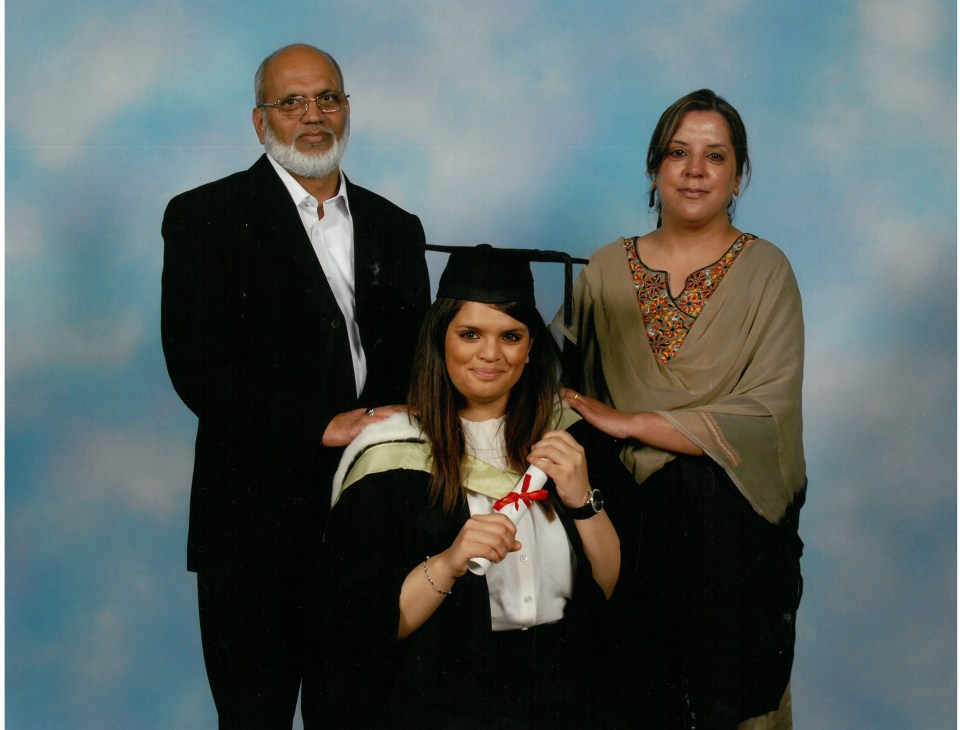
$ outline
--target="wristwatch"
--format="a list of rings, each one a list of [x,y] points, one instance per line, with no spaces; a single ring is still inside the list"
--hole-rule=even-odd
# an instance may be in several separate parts
[[[586,503],[581,507],[568,510],[574,520],[579,520],[588,519],[600,513],[603,508],[603,497],[599,489],[593,489],[589,494]]]

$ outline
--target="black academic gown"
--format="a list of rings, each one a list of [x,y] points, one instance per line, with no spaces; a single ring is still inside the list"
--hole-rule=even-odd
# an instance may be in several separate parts
[[[325,540],[333,554],[330,584],[338,598],[329,616],[329,631],[339,639],[337,652],[332,657],[339,715],[332,724],[339,727],[584,727],[595,723],[602,709],[601,672],[606,643],[602,626],[606,600],[594,580],[575,525],[554,494],[552,482],[548,482],[552,504],[565,529],[575,557],[573,594],[561,623],[549,627],[550,636],[543,641],[556,651],[545,670],[534,656],[531,664],[553,675],[539,688],[522,674],[505,677],[491,618],[486,578],[468,573],[459,580],[433,616],[411,636],[397,642],[400,589],[409,571],[450,546],[470,514],[465,503],[451,514],[430,503],[428,492],[429,474],[421,471],[395,470],[370,475],[344,490],[331,514]],[[634,485],[613,451],[596,447],[605,439],[582,420],[568,429],[587,450],[592,485],[603,485],[607,503],[615,506],[618,489]],[[536,721],[527,725],[510,710],[515,694],[541,692]],[[519,638],[535,646],[532,630]]]

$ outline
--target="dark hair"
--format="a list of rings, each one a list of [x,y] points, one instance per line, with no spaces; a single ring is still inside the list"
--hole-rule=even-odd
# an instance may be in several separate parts
[[[308,44],[300,43],[293,43],[276,50],[263,59],[256,71],[254,79],[255,103],[258,105],[266,102],[265,93],[264,79],[267,67],[276,56],[285,51],[295,48],[303,48],[312,50],[326,57],[334,67],[338,77],[341,92],[345,91],[343,75],[339,65],[332,55],[323,50]]]
[[[453,511],[464,497],[460,468],[465,451],[465,439],[458,412],[464,405],[463,398],[453,385],[446,368],[445,343],[448,327],[466,301],[439,297],[428,311],[420,331],[407,405],[418,414],[422,430],[430,442],[434,461],[430,492],[433,503],[440,502],[444,510]],[[528,362],[509,396],[505,422],[506,459],[512,468],[522,473],[527,467],[526,457],[547,428],[556,405],[559,386],[559,355],[557,346],[535,306],[516,303],[487,304],[526,325],[532,341]]]
[[[749,182],[751,166],[748,153],[747,134],[742,119],[734,107],[710,89],[701,89],[686,95],[675,102],[663,112],[653,132],[647,154],[647,177],[653,182],[660,167],[668,152],[669,144],[686,114],[693,111],[715,111],[723,116],[729,127],[736,160],[736,173],[742,180],[744,189]],[[657,228],[661,226],[661,203],[654,184],[651,184],[648,206],[657,210]],[[732,220],[736,200],[732,197],[728,207],[728,218]]]

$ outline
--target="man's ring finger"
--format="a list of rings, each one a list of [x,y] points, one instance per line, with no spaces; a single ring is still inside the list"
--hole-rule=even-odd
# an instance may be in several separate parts
[[[376,412],[376,408],[368,408],[365,413],[368,416],[374,416]]]

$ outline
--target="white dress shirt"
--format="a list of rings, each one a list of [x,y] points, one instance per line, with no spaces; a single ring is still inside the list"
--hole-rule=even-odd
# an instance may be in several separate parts
[[[517,526],[516,539],[523,545],[520,551],[509,553],[501,563],[493,565],[486,571],[493,631],[521,629],[562,620],[565,607],[572,594],[574,554],[562,524],[555,514],[549,517],[535,502],[526,512]],[[508,467],[505,456],[503,417],[478,423],[460,419],[464,429],[466,453],[505,471]],[[467,500],[471,515],[492,513],[495,499],[467,490]]]
[[[271,157],[267,155],[296,205],[306,232],[345,320],[351,350],[357,395],[361,393],[366,379],[367,365],[360,338],[359,326],[356,320],[355,301],[354,248],[353,224],[344,179],[341,172],[338,193],[332,198],[323,202],[323,218],[318,217],[318,200],[304,189],[291,174]]]

